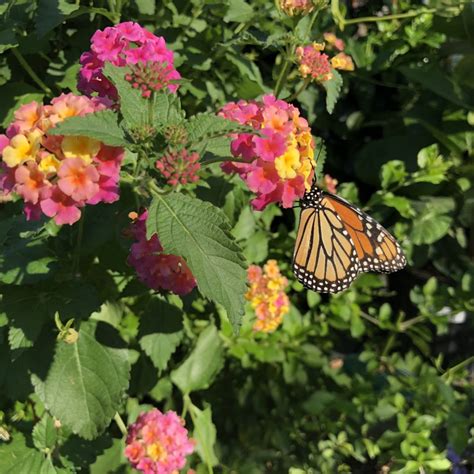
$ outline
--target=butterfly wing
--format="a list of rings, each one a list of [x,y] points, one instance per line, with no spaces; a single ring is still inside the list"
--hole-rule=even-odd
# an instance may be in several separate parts
[[[335,293],[346,289],[356,277],[360,269],[354,242],[335,210],[325,204],[323,199],[321,206],[304,208],[301,213],[293,259],[293,270],[296,277],[305,287],[314,291]]]
[[[354,244],[361,267],[361,271],[365,272],[370,271],[389,273],[400,270],[406,266],[406,259],[400,245],[388,231],[375,220],[361,210],[339,197],[325,192],[323,199],[329,207],[333,208],[342,221]]]

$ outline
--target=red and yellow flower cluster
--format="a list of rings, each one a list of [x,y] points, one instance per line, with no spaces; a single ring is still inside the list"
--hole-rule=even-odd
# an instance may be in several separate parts
[[[296,50],[296,55],[298,60],[300,73],[304,78],[309,77],[313,80],[319,82],[324,82],[332,79],[333,75],[332,69],[350,71],[354,71],[354,64],[351,57],[343,52],[345,46],[344,42],[332,33],[324,33],[325,43],[319,43],[315,42],[309,45],[303,46],[299,46]],[[330,49],[338,53],[331,58],[323,52],[326,47],[326,43]]]
[[[252,201],[253,208],[263,210],[269,203],[280,203],[286,208],[292,207],[294,201],[302,198],[305,192],[310,189],[314,172],[314,143],[309,125],[305,119],[301,117],[298,109],[292,105],[271,95],[266,95],[259,101],[247,101],[231,102],[225,105],[219,114],[223,117],[254,128],[259,134],[244,133],[236,134],[231,145],[233,156],[241,158],[243,162],[227,162],[221,166],[226,173],[237,173],[257,196]]]
[[[255,312],[257,319],[254,325],[254,330],[264,332],[273,332],[281,323],[284,315],[289,312],[289,299],[285,292],[288,282],[286,278],[282,276],[275,260],[269,260],[262,268],[255,265],[248,266],[248,279],[250,286],[246,296]]]
[[[67,118],[75,116],[81,116],[107,108],[108,103],[102,99],[77,96],[73,94],[63,94],[51,101],[51,105],[44,105],[34,102],[21,106],[15,113],[15,120],[8,128],[5,135],[0,136],[0,153],[2,157],[0,180],[0,189],[7,193],[14,192],[21,196],[25,203],[24,209],[27,219],[38,219],[42,213],[53,218],[57,224],[72,224],[80,219],[82,209],[86,204],[111,203],[118,199],[118,186],[120,167],[124,152],[122,148],[107,146],[97,140],[80,136],[60,136],[48,134],[48,130]]]
[[[134,468],[146,474],[176,474],[186,465],[186,457],[194,451],[195,442],[188,438],[188,433],[184,426],[184,420],[173,411],[163,413],[156,408],[150,411],[140,414],[136,422],[130,425],[126,442],[125,454]]]
[[[135,213],[131,213],[135,219],[131,226],[130,232],[136,242],[131,245],[130,254],[127,261],[136,271],[139,278],[146,286],[157,291],[164,290],[180,295],[188,294],[196,285],[196,281],[185,261],[182,257],[163,253],[163,249],[157,235],[153,235],[151,239],[147,239],[146,234],[146,222],[148,215],[147,210],[139,216]]]

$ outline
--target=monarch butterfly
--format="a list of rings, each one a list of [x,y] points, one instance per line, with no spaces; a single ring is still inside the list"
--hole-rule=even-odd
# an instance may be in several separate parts
[[[364,212],[338,196],[325,192],[314,185],[310,191],[306,193],[300,202],[302,208],[293,257],[293,271],[297,279],[308,289],[319,292],[336,293],[347,288],[360,272],[374,271],[388,273],[400,270],[406,265],[406,259],[400,246],[387,230]]]

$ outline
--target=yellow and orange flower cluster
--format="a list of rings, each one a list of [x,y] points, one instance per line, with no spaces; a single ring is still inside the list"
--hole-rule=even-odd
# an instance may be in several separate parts
[[[324,38],[326,42],[321,43],[315,42],[309,45],[303,46],[299,46],[296,50],[296,54],[299,65],[299,71],[304,78],[310,76],[311,79],[320,82],[324,82],[333,78],[333,69],[348,71],[354,71],[354,64],[351,57],[342,51],[345,46],[344,42],[332,33],[324,33]],[[331,58],[323,52],[326,48],[335,52],[340,51]]]
[[[246,297],[255,311],[257,319],[253,327],[255,331],[267,332],[271,332],[275,331],[282,321],[284,315],[288,313],[289,309],[289,299],[285,292],[288,282],[286,278],[282,276],[275,260],[269,260],[262,268],[258,266],[254,265],[249,266],[248,273],[248,278],[250,285]]]

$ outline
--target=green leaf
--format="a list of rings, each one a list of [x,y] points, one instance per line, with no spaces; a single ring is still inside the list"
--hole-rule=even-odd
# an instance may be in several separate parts
[[[130,70],[126,67],[119,67],[115,66],[110,63],[106,63],[104,67],[104,75],[112,81],[117,90],[120,101],[120,111],[124,119],[127,129],[130,130],[144,126],[147,123],[149,110],[150,101],[142,97],[140,89],[134,89],[129,82],[125,80],[125,76]]]
[[[203,140],[215,138],[238,132],[254,132],[254,130],[250,127],[242,125],[236,122],[219,116],[212,113],[200,113],[195,115],[185,122],[185,127],[187,131],[189,143],[198,143]]]
[[[79,4],[75,2],[74,3],[70,3],[65,0],[39,0],[38,3],[36,21],[36,29],[39,36],[42,36],[49,32],[64,21],[68,15],[79,9]]]
[[[257,231],[246,241],[243,253],[246,258],[249,262],[255,263],[259,263],[264,261],[268,256],[268,238],[267,234],[263,231]]]
[[[334,110],[336,104],[339,98],[341,90],[343,83],[342,77],[338,71],[334,69],[331,69],[332,75],[331,79],[323,82],[322,84],[326,91],[326,108],[328,113],[331,114]]]
[[[54,273],[57,267],[57,261],[54,257],[44,241],[37,239],[27,239],[18,238],[10,240],[3,248],[5,249],[0,253],[0,282],[6,284],[21,285],[35,283],[50,278]]]
[[[39,422],[34,426],[32,434],[33,442],[35,447],[41,451],[46,450],[53,451],[60,438],[60,433],[59,429],[54,426],[54,421],[52,417],[47,413],[45,413]]]
[[[174,254],[184,257],[197,281],[200,292],[206,297],[224,306],[235,331],[239,328],[244,310],[244,295],[246,291],[246,264],[239,248],[230,234],[230,225],[228,220],[221,210],[209,203],[177,193],[165,195],[159,195],[154,198],[150,207],[147,222],[147,234],[149,238],[156,232],[166,253]]]
[[[405,163],[401,161],[397,160],[392,160],[383,165],[381,171],[381,185],[383,189],[387,189],[392,186],[402,184],[405,180],[408,174],[405,168]]]
[[[193,438],[197,441],[196,450],[203,461],[208,466],[216,466],[219,461],[214,451],[214,447],[216,440],[216,428],[212,421],[212,413],[210,405],[203,410],[202,410],[192,404],[190,409],[194,426]]]
[[[452,224],[452,219],[450,216],[442,214],[437,214],[434,212],[426,212],[413,221],[413,226],[411,232],[411,240],[415,245],[432,244],[445,236],[450,229]]]
[[[122,128],[118,125],[118,116],[113,110],[103,110],[83,116],[77,116],[68,118],[53,128],[49,129],[48,134],[53,135],[80,136],[84,136],[98,140],[107,145],[114,146],[123,146],[127,144]]]
[[[425,182],[434,184],[438,184],[448,179],[447,171],[451,168],[452,163],[445,161],[439,153],[439,149],[437,144],[421,149],[417,157],[419,169],[421,170],[413,174],[413,182]]]
[[[32,347],[39,335],[42,327],[48,319],[52,321],[56,311],[65,322],[70,318],[83,319],[89,316],[100,304],[95,288],[90,285],[74,282],[76,283],[63,283],[57,286],[41,287],[43,286],[17,287],[8,288],[0,302],[0,315],[5,315],[9,321],[9,341],[11,350]]]
[[[315,158],[316,162],[315,175],[315,179],[318,181],[322,179],[323,175],[324,165],[327,158],[327,150],[325,145],[322,139],[315,139]]]
[[[229,4],[229,8],[226,14],[223,19],[225,23],[232,22],[241,22],[243,23],[251,20],[254,16],[254,10],[250,4],[243,0],[230,0]]]
[[[7,50],[16,47],[18,44],[15,33],[12,29],[3,29],[5,30],[0,30],[0,54],[2,54]]]
[[[44,383],[35,376],[34,381],[35,389],[49,411],[67,428],[86,439],[94,439],[105,429],[120,406],[125,391],[128,387],[130,367],[127,351],[111,326],[104,323],[89,321],[81,325],[77,342],[73,344],[68,344],[62,341],[58,341],[55,357]]]
[[[154,124],[159,130],[169,125],[173,125],[181,123],[184,119],[185,114],[181,107],[180,99],[177,95],[162,91],[153,95],[153,110]]]
[[[223,366],[223,346],[216,328],[212,323],[200,334],[195,348],[186,360],[176,369],[171,374],[171,380],[185,394],[198,390],[206,389]]]
[[[436,459],[432,460],[429,460],[424,463],[427,467],[435,471],[444,471],[446,472],[451,466],[451,462],[447,459]]]
[[[183,336],[182,325],[182,320],[183,316],[181,310],[160,298],[154,298],[148,306],[145,312],[140,319],[140,327],[138,336],[140,346],[150,358],[157,369],[161,370],[165,369],[171,356],[175,351],[181,341]]]
[[[90,474],[99,474],[121,472],[120,467],[122,463],[126,462],[124,455],[123,455],[125,447],[124,438],[118,439],[114,438],[112,446],[104,451],[91,466],[86,466],[90,468]]]
[[[0,472],[3,474],[54,474],[58,472],[54,467],[49,459],[45,458],[43,454],[37,450],[27,447],[24,437],[21,433],[15,433],[11,442],[7,444],[0,443]]]
[[[450,77],[441,70],[440,66],[436,64],[424,65],[419,66],[417,62],[409,66],[403,66],[398,69],[411,81],[417,82],[424,88],[429,90],[443,98],[461,107],[474,107],[474,95],[465,94],[461,88],[457,87]]]
[[[154,15],[156,7],[156,3],[155,0],[135,0],[135,2],[137,6],[139,13],[145,15]]]

